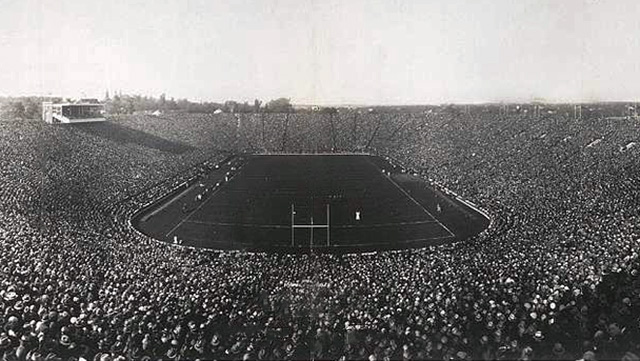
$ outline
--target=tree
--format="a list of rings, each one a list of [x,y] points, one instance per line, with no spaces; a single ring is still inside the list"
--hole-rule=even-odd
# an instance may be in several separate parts
[[[163,93],[162,93],[159,98],[159,106],[161,109],[165,109],[166,107],[166,95]]]
[[[235,113],[238,103],[235,101],[231,100],[227,100],[224,104],[225,111],[232,113]]]
[[[290,99],[286,98],[279,98],[270,101],[266,104],[265,108],[270,112],[283,113],[287,113],[292,112],[293,108],[290,102]]]
[[[37,98],[30,97],[26,99],[26,104],[24,107],[24,116],[29,119],[37,119],[41,116],[42,110],[41,106],[41,102],[39,102]]]
[[[15,118],[23,118],[25,115],[25,109],[24,105],[21,100],[16,102],[14,102],[11,106],[11,116]]]
[[[333,107],[324,107],[321,109],[321,113],[333,115],[337,114],[338,112],[337,108]]]
[[[177,110],[178,108],[177,104],[174,98],[172,96],[171,98],[167,103],[168,109],[171,110]]]

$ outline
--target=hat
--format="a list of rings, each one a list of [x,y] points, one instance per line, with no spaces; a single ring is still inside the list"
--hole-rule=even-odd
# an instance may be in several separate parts
[[[562,344],[560,343],[555,343],[553,348],[552,351],[554,355],[560,356],[564,354],[565,352],[565,350]]]
[[[613,323],[608,326],[608,333],[613,337],[618,336],[621,332],[621,330],[618,324],[617,323]]]
[[[9,302],[10,302],[14,300],[18,297],[17,293],[13,291],[9,291],[4,294],[4,299]]]
[[[218,335],[214,335],[211,340],[210,343],[213,346],[217,346],[221,343],[220,342]]]
[[[535,332],[534,336],[533,336],[536,341],[540,341],[544,339],[544,336],[540,330],[539,330]]]
[[[172,359],[176,357],[177,355],[177,349],[173,347],[171,347],[167,352],[166,354],[168,358]]]

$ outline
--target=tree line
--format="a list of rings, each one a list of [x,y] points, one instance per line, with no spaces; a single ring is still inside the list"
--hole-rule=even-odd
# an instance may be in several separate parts
[[[106,111],[110,114],[130,114],[143,111],[181,112],[194,113],[212,113],[219,110],[229,113],[246,113],[269,112],[293,112],[293,107],[289,98],[280,98],[271,100],[265,104],[259,99],[255,99],[253,103],[230,100],[223,102],[195,102],[185,99],[181,99],[167,98],[165,94],[161,94],[158,98],[148,96],[134,95],[127,95],[117,94],[112,97],[106,94],[104,101]]]
[[[230,100],[223,102],[195,102],[185,99],[167,98],[165,94],[161,94],[158,98],[148,96],[123,94],[118,93],[110,97],[107,91],[101,102],[104,106],[107,114],[115,115],[157,111],[164,112],[189,113],[213,113],[217,111],[228,113],[250,113],[267,112],[282,113],[293,112],[294,110],[289,98],[280,98],[271,100],[266,103],[256,98],[253,103]],[[24,97],[0,97],[0,119],[37,119],[41,117],[42,111],[42,102],[51,101],[55,103],[64,102],[71,102],[72,100],[59,97],[22,96]]]

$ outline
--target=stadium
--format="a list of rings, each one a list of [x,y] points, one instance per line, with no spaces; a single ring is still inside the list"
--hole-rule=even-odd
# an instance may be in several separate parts
[[[23,1],[2,1],[0,25],[0,361],[253,360],[517,360],[640,361],[640,46],[640,0],[550,0],[430,1],[303,0]]]
[[[622,104],[593,104],[584,108],[581,119],[574,119],[573,105],[546,105],[541,115],[496,105],[452,106],[381,110],[341,109],[336,113],[187,114],[110,116],[103,122],[51,126],[40,120],[2,121],[2,301],[4,330],[0,340],[4,350],[35,345],[58,358],[98,357],[216,359],[391,358],[521,358],[576,358],[595,348],[600,358],[618,358],[637,349],[640,294],[638,267],[639,218],[638,119],[612,116],[625,111]],[[330,227],[293,229],[292,225],[327,224],[326,206],[330,204]],[[197,221],[236,225],[199,228]],[[277,227],[253,229],[251,225],[281,225]],[[364,225],[350,232],[346,225]]]

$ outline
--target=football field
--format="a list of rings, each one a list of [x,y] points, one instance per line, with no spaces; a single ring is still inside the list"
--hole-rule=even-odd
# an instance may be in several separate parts
[[[382,158],[364,155],[257,155],[224,165],[204,178],[199,183],[148,209],[143,217],[139,217],[138,226],[142,231],[156,238],[168,241],[179,239],[184,245],[217,249],[308,251],[364,251],[415,247],[446,242],[467,237],[470,231],[477,233],[486,226],[486,219],[468,209],[463,213],[465,206],[447,198],[418,177],[406,174]],[[460,230],[460,220],[452,216],[457,212],[466,217],[468,224]]]

